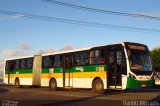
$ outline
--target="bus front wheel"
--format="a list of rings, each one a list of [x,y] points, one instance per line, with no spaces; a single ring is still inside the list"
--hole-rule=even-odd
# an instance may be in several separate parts
[[[49,85],[51,90],[56,91],[57,89],[57,83],[55,79],[51,79],[50,84],[51,85]]]
[[[101,79],[95,79],[97,80],[93,81],[92,90],[96,93],[97,93],[101,94],[105,92],[103,82]]]

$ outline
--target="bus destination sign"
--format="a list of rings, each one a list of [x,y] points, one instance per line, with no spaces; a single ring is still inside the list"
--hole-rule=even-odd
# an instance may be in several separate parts
[[[132,49],[145,50],[146,50],[145,46],[137,45],[128,45],[129,48]]]

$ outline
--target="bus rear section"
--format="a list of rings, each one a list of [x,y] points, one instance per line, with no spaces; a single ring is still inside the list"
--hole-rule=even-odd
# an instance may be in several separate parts
[[[30,57],[24,57],[12,59],[7,59],[5,62],[4,77],[4,81],[6,84],[13,85],[17,85],[15,86],[20,87],[20,85],[32,85],[32,82],[36,81],[39,74],[38,73],[38,72],[42,71],[38,69],[41,69],[41,62],[40,60],[40,64],[34,64],[37,65],[36,68],[33,68],[33,62],[35,58],[32,56],[28,56]],[[39,70],[36,70],[37,69]]]

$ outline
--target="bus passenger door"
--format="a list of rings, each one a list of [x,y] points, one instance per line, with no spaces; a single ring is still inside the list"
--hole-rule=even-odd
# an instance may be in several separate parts
[[[66,83],[64,83],[64,87],[73,87],[73,74],[72,70],[73,62],[73,58],[74,57],[68,55],[64,56],[64,75],[63,73],[64,77],[63,76],[64,80],[62,80]]]
[[[113,89],[122,89],[122,75],[123,67],[122,69],[123,65],[122,67],[123,63],[122,61],[123,55],[123,50],[120,45],[120,48],[119,46],[117,47],[118,46],[113,47],[115,46],[112,47],[108,49],[107,58],[108,56],[107,62],[108,66],[107,64],[108,68],[107,77],[108,88]]]

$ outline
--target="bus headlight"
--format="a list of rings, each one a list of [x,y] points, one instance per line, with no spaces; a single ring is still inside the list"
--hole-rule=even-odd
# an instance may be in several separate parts
[[[160,80],[160,72],[156,72],[153,76],[154,76],[154,80]]]
[[[133,75],[129,73],[129,75],[132,79],[136,80],[136,77]]]

